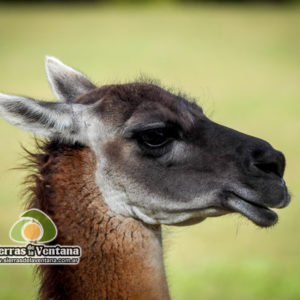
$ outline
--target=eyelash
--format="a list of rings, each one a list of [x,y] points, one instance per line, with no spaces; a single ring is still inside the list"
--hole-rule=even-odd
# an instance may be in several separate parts
[[[169,147],[174,140],[178,138],[178,132],[174,128],[170,127],[165,127],[163,128],[151,129],[142,131],[135,134],[135,138],[137,141],[140,147],[143,151],[145,155],[156,157],[162,156],[164,154],[168,151]]]

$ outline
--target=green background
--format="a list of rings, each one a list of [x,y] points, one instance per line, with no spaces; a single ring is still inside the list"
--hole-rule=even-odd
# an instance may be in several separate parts
[[[215,121],[267,140],[285,153],[287,159],[286,180],[293,196],[290,206],[280,211],[280,224],[268,229],[260,229],[239,215],[231,215],[207,220],[201,224],[185,228],[166,227],[164,232],[165,256],[168,278],[173,299],[198,299],[263,300],[270,299],[287,300],[300,300],[300,220],[299,216],[300,124],[300,10],[296,7],[237,5],[195,5],[181,6],[156,4],[143,6],[27,6],[0,6],[0,92],[31,96],[40,99],[53,99],[44,71],[43,62],[45,55],[53,55],[84,72],[99,85],[111,83],[132,81],[142,73],[161,80],[164,85],[180,89],[197,98],[207,115]],[[9,229],[23,211],[21,194],[24,172],[10,169],[18,166],[24,161],[20,143],[30,148],[34,144],[31,136],[12,127],[0,119],[0,244],[12,244],[8,237]],[[33,299],[36,295],[38,280],[34,278],[31,266],[0,266],[0,299]]]

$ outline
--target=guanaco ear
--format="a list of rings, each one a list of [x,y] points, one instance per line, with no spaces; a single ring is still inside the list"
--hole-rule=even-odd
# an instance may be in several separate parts
[[[80,96],[88,92],[96,87],[87,77],[78,71],[64,64],[59,60],[53,57],[46,56],[45,63],[45,67],[48,79],[49,82],[55,96],[60,102],[65,102],[70,103]]]
[[[8,95],[0,93],[0,115],[10,123],[18,127],[23,130],[42,136],[48,136],[74,142],[77,141],[85,144],[85,138],[84,129],[85,123],[82,119],[84,109],[86,109],[82,104],[71,104],[39,101],[23,97]]]

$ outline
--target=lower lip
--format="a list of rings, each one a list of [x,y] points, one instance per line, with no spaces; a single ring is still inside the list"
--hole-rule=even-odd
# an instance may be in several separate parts
[[[259,226],[264,227],[268,227],[276,224],[278,220],[278,217],[276,213],[269,209],[264,207],[258,206],[254,204],[248,202],[232,194],[226,200],[226,207],[227,207],[236,212],[238,212],[242,214]]]

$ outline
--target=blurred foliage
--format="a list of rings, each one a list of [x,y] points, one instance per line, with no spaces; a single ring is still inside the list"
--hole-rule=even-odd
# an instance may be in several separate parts
[[[54,99],[45,76],[43,61],[45,55],[53,55],[87,74],[97,85],[134,80],[141,72],[162,80],[163,84],[186,91],[195,96],[207,115],[217,122],[269,141],[272,145],[286,153],[287,165],[285,178],[293,196],[290,206],[279,211],[280,221],[274,228],[259,229],[240,215],[231,215],[209,219],[198,225],[184,228],[164,227],[164,239],[166,266],[172,299],[207,300],[300,300],[300,197],[299,173],[300,160],[300,9],[293,7],[246,5],[164,5],[151,6],[59,5],[40,5],[0,6],[0,92],[18,94],[40,99]],[[9,229],[23,210],[21,192],[24,172],[9,170],[23,163],[20,143],[32,150],[33,141],[29,134],[24,133],[0,119],[0,244],[12,244],[8,236]],[[0,266],[0,300],[35,299],[37,283],[29,266]]]

